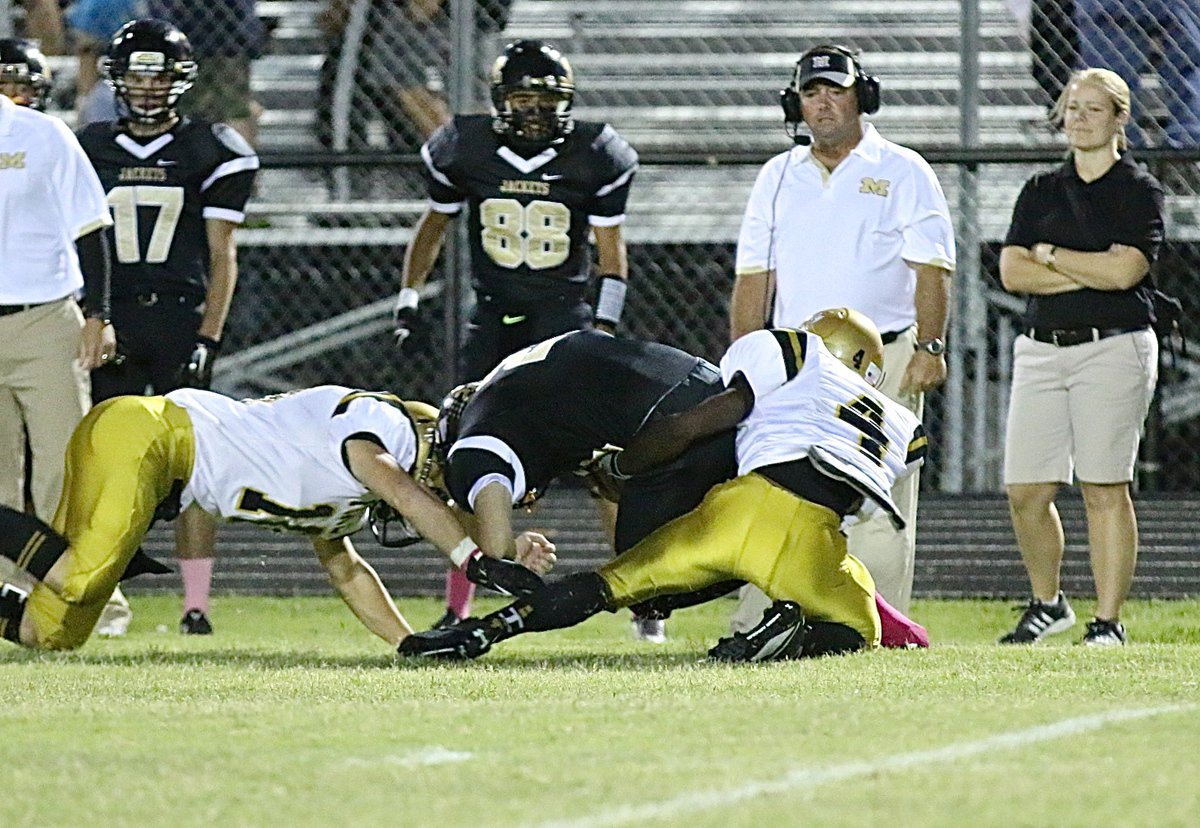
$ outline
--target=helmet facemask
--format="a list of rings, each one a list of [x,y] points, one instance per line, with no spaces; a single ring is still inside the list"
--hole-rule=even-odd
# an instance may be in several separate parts
[[[179,29],[160,20],[141,19],[129,22],[115,33],[105,56],[100,62],[101,75],[114,89],[124,120],[149,126],[166,124],[178,119],[177,104],[180,96],[190,89],[198,72],[190,43]]]
[[[505,143],[518,149],[537,149],[547,147],[561,140],[573,130],[572,107],[575,87],[573,71],[567,59],[554,47],[535,41],[522,40],[509,44],[493,66],[490,83],[493,123],[493,129]]]

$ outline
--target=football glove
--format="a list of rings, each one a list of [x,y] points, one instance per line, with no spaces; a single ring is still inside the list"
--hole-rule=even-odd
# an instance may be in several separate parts
[[[475,584],[506,595],[521,597],[527,596],[545,585],[541,577],[533,571],[514,561],[494,558],[479,553],[469,558],[464,568],[468,580]]]
[[[399,292],[393,311],[393,333],[396,339],[396,347],[402,347],[405,341],[414,332],[417,321],[417,311],[419,300],[419,292],[413,288],[405,287]]]
[[[217,341],[205,336],[199,335],[187,362],[181,367],[179,380],[181,387],[188,387],[206,389],[210,387],[212,378],[213,364],[221,346]]]
[[[404,657],[423,658],[441,660],[465,660],[477,658],[490,650],[492,643],[486,632],[483,622],[477,619],[467,619],[458,624],[450,627],[415,633],[406,637],[397,647],[397,655]]]

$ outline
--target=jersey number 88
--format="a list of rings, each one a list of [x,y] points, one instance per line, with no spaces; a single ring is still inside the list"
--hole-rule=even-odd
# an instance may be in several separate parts
[[[513,269],[524,265],[535,270],[559,266],[567,259],[570,251],[570,239],[568,233],[571,221],[570,210],[559,202],[535,200],[524,206],[516,199],[494,198],[483,201],[480,206],[481,241],[483,249],[498,266]]]

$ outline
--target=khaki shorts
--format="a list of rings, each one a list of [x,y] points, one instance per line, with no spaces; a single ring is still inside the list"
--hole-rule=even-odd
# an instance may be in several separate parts
[[[179,98],[179,109],[183,114],[198,116],[214,123],[222,123],[235,120],[243,120],[251,117],[250,60],[243,57],[207,57],[200,64],[200,70],[192,88]]]
[[[1142,431],[1157,380],[1159,343],[1150,329],[1063,348],[1020,335],[1014,343],[1014,369],[1005,448],[1005,484],[1062,482],[1114,483],[1131,482]]]

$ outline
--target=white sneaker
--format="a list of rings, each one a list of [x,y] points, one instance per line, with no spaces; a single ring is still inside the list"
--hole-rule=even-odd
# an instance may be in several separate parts
[[[655,644],[660,644],[666,642],[665,623],[664,619],[656,619],[634,618],[631,623],[632,634],[635,639]]]
[[[119,637],[125,635],[134,615],[127,603],[120,603],[111,601],[105,605],[95,629],[96,634],[108,637]]]

